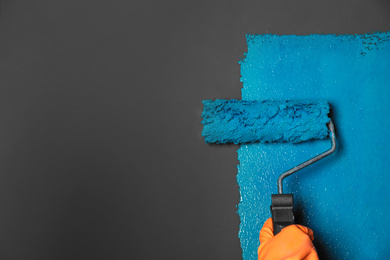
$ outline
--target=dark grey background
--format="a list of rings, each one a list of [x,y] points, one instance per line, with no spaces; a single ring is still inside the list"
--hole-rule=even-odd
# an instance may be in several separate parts
[[[361,33],[390,30],[390,2],[386,0],[315,1],[311,0],[236,1],[128,0],[56,0],[20,1],[0,0],[0,259],[242,259],[238,236],[239,218],[236,213],[239,196],[236,180],[236,145],[207,146],[201,137],[202,99],[241,98],[240,70],[238,62],[246,50],[245,33],[298,34]]]

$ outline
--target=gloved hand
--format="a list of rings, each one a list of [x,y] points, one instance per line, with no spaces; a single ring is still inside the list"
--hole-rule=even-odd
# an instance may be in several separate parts
[[[272,218],[269,218],[264,224],[260,232],[260,246],[258,249],[258,260],[277,260],[281,259],[298,260],[319,260],[315,247],[312,243],[313,238],[313,231],[309,228],[299,225],[291,225],[283,228],[281,232],[274,236]]]

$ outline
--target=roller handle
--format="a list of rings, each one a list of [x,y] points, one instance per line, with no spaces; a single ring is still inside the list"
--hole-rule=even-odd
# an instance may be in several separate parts
[[[272,203],[271,208],[272,219],[273,223],[274,235],[276,235],[285,227],[290,225],[295,224],[293,210],[293,195],[291,194],[273,194],[272,193],[271,198]]]

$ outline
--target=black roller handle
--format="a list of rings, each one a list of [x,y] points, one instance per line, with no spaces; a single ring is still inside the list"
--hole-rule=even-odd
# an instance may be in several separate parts
[[[272,219],[273,223],[274,235],[276,235],[285,227],[290,225],[295,224],[294,216],[293,211],[293,195],[291,194],[275,194],[271,195],[271,197],[272,202],[271,209]]]

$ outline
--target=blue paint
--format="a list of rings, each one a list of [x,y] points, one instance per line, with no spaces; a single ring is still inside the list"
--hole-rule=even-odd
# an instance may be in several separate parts
[[[285,193],[294,193],[295,209],[302,214],[300,221],[314,230],[315,237],[314,241],[321,259],[390,259],[390,234],[388,225],[390,221],[390,178],[389,174],[390,164],[388,157],[390,153],[390,33],[375,33],[367,35],[333,35],[287,36],[267,35],[247,36],[248,51],[244,59],[240,62],[243,86],[242,93],[242,100],[258,100],[315,99],[328,100],[331,107],[331,116],[336,128],[338,148],[335,153],[286,179],[284,183]],[[269,209],[271,194],[277,192],[276,180],[281,173],[330,148],[330,139],[295,144],[286,143],[268,144],[250,144],[242,145],[238,152],[239,165],[237,178],[240,189],[241,198],[238,211],[241,219],[239,235],[243,252],[243,260],[257,259],[258,235],[263,223],[270,215]]]
[[[238,144],[258,142],[286,142],[297,143],[313,139],[325,139],[328,135],[328,129],[326,125],[329,121],[329,104],[325,101],[306,100],[300,101],[273,101],[269,100],[263,101],[223,100],[218,99],[214,101],[210,100],[203,101],[204,106],[202,123],[204,126],[202,135],[207,143],[233,143]]]

